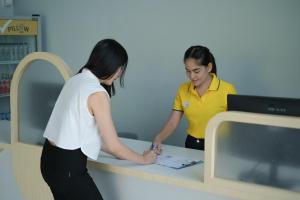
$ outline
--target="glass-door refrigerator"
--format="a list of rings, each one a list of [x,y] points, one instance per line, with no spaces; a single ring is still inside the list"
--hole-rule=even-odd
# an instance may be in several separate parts
[[[20,61],[28,54],[32,52],[41,51],[41,20],[39,15],[33,15],[29,17],[16,17],[8,19],[4,18],[0,18],[0,144],[9,144],[11,140],[10,135],[10,86],[13,75],[16,68]]]

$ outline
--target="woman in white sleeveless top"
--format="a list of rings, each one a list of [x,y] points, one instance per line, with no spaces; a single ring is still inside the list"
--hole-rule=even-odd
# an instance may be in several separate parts
[[[152,151],[145,151],[143,155],[138,154],[120,142],[114,126],[111,114],[110,101],[110,97],[115,94],[114,81],[119,78],[121,86],[123,86],[123,77],[127,66],[128,58],[126,50],[117,42],[111,39],[106,39],[97,43],[92,51],[88,61],[80,70],[79,73],[74,76],[66,82],[58,98],[47,125],[44,135],[46,139],[41,158],[41,171],[44,179],[49,186],[56,200],[65,199],[70,199],[74,200],[79,199],[91,200],[102,199],[101,195],[93,180],[89,175],[86,167],[87,157],[96,160],[98,156],[100,149],[115,156],[115,157],[132,161],[141,164],[150,164],[154,162],[156,158],[156,154]]]

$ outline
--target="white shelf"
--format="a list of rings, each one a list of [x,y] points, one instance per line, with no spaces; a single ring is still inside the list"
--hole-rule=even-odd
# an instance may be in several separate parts
[[[10,61],[0,61],[0,64],[3,65],[8,65],[15,64],[19,64],[20,60],[14,60]]]
[[[0,98],[9,97],[11,95],[8,93],[6,94],[0,94]]]

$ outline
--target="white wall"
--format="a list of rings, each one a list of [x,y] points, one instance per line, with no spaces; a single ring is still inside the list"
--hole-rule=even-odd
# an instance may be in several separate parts
[[[13,2],[11,3],[7,2],[9,1],[0,0],[0,17],[9,17],[13,16]]]
[[[127,73],[125,79],[126,89],[117,89],[117,96],[112,98],[113,115],[118,131],[137,132],[141,140],[151,140],[158,131],[169,115],[178,85],[186,80],[182,59],[184,52],[189,46],[199,44],[208,46],[216,57],[220,78],[233,83],[241,94],[289,97],[300,98],[300,68],[298,59],[300,50],[300,0],[254,0],[250,1],[232,0],[154,0],[150,1],[132,0],[91,0],[87,1],[75,0],[15,0],[14,9],[16,15],[28,15],[38,13],[43,17],[43,40],[44,50],[58,54],[76,71],[85,63],[93,46],[97,41],[107,37],[114,38],[126,47],[130,59]],[[186,121],[184,121],[173,136],[167,141],[171,144],[183,145],[185,136]]]

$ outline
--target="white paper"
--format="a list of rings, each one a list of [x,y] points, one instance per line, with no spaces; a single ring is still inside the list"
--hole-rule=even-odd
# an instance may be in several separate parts
[[[193,165],[199,163],[200,163],[204,162],[199,159],[200,160],[195,160],[187,158],[171,155],[160,155],[157,157],[156,164],[166,166],[172,168],[178,169]]]

